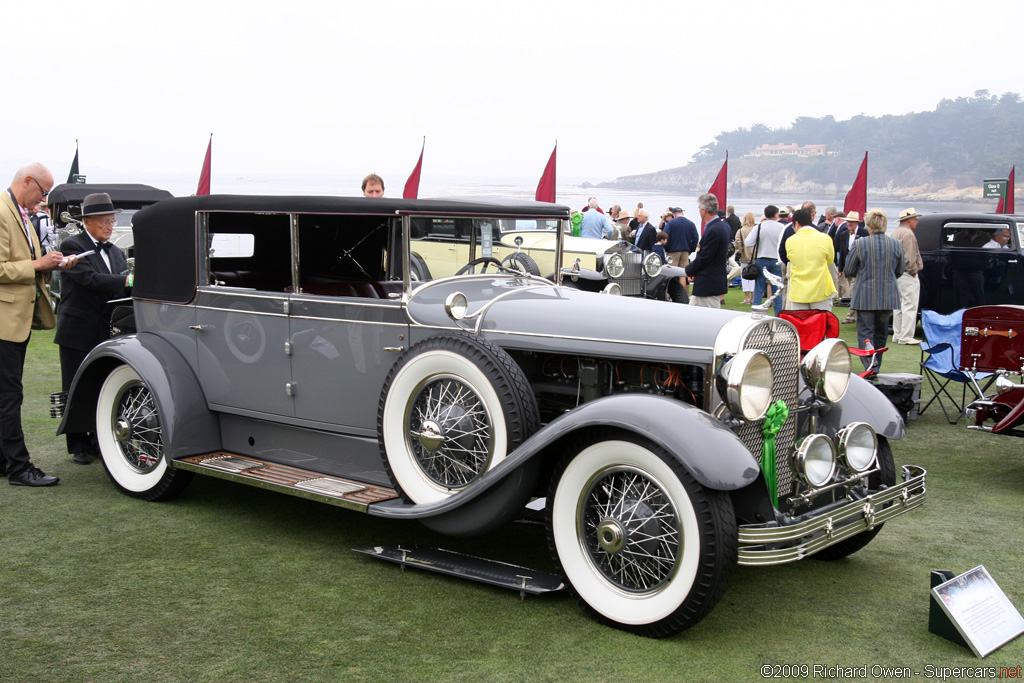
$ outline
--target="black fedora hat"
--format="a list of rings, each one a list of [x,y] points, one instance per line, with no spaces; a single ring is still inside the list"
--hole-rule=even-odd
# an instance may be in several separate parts
[[[82,202],[82,217],[119,213],[123,210],[114,208],[109,194],[105,193],[94,193],[86,196]]]

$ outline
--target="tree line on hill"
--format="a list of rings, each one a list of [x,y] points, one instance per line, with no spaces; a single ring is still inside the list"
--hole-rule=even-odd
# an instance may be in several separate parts
[[[721,133],[694,155],[690,163],[700,166],[722,162],[729,150],[730,161],[751,153],[758,145],[792,143],[800,145],[826,144],[829,157],[775,157],[755,166],[775,166],[783,159],[791,172],[803,180],[822,184],[837,183],[849,184],[865,151],[869,152],[870,177],[887,180],[887,184],[908,187],[945,183],[961,187],[979,185],[984,178],[1005,177],[1012,165],[1024,159],[1024,101],[1018,93],[1007,92],[998,97],[980,89],[973,96],[941,100],[934,111],[875,117],[859,115],[845,121],[836,121],[834,117],[798,117],[789,127],[771,128],[762,123]]]

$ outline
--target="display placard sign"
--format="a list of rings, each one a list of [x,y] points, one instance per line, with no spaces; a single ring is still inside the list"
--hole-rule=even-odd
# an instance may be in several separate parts
[[[998,179],[987,179],[983,180],[983,198],[988,199],[998,199],[1005,198],[1008,185],[1008,178],[1000,178]]]
[[[983,565],[979,565],[965,573],[954,577],[932,588],[932,592],[937,602],[977,657],[984,657],[1024,632],[1024,619],[997,585]]]

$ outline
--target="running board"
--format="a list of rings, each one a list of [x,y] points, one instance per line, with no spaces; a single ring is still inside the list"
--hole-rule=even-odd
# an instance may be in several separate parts
[[[267,489],[350,509],[365,512],[370,504],[397,498],[397,492],[393,489],[367,483],[325,475],[321,473],[225,452],[218,452],[188,457],[172,461],[173,467],[248,485]]]
[[[519,591],[521,599],[527,594],[537,595],[562,590],[565,586],[563,576],[515,565],[466,555],[441,549],[415,546],[404,547],[400,546],[381,546],[353,550],[359,553],[400,564],[403,570],[408,566]]]

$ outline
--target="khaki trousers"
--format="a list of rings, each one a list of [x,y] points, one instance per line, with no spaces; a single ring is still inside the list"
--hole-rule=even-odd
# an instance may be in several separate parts
[[[898,278],[897,282],[901,304],[901,308],[893,311],[893,340],[898,343],[913,339],[916,333],[918,308],[920,289],[920,283],[917,276],[905,273]]]

